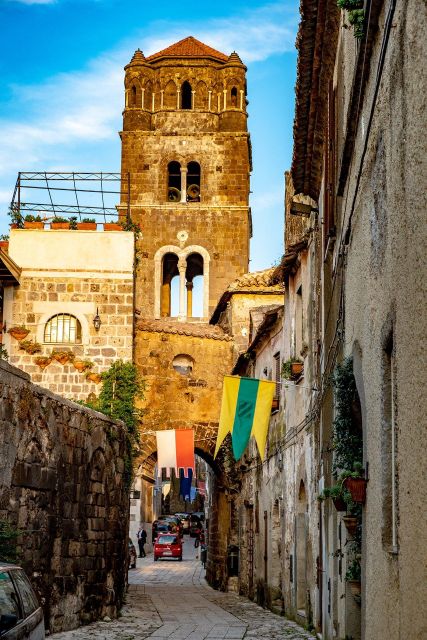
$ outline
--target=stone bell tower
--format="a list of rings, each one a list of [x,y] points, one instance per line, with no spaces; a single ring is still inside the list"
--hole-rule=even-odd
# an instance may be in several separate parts
[[[140,308],[145,318],[173,318],[179,321],[206,323],[226,286],[248,270],[251,223],[249,206],[250,140],[247,128],[245,67],[237,54],[224,55],[192,37],[187,38],[147,58],[138,49],[125,69],[125,106],[123,114],[122,149],[122,197],[120,211],[123,215],[127,209],[128,189],[130,193],[130,211],[133,222],[139,222],[142,232],[139,248],[136,288],[136,306]],[[198,287],[192,288],[199,275]],[[197,293],[198,301],[192,299]]]

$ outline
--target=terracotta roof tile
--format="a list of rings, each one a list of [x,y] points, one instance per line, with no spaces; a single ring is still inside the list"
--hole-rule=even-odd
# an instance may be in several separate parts
[[[212,48],[193,37],[190,36],[148,57],[147,61],[151,62],[166,57],[180,58],[187,57],[195,57],[200,58],[209,57],[225,63],[229,58],[228,56]]]
[[[279,292],[283,291],[283,287],[282,283],[273,282],[273,278],[276,268],[277,267],[273,267],[260,271],[247,273],[238,278],[229,285],[226,291],[235,291],[243,289],[248,289],[252,290],[257,289],[263,289],[275,287]]]
[[[199,324],[188,322],[173,321],[169,319],[155,319],[157,320],[141,319],[136,326],[137,330],[144,331],[182,335],[193,337],[207,338],[217,340],[230,341],[233,339],[218,326],[215,326],[203,324]]]

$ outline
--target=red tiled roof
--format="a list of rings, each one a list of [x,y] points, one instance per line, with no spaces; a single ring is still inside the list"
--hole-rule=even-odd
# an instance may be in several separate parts
[[[184,336],[205,338],[228,341],[233,339],[218,326],[214,327],[210,325],[175,321],[166,318],[162,319],[142,319],[137,322],[136,329],[140,331],[145,331],[159,333],[177,334]]]
[[[145,59],[149,62],[166,57],[180,58],[187,57],[208,57],[213,58],[222,62],[226,62],[229,58],[228,56],[212,48],[191,36],[190,36],[158,52],[153,54]]]

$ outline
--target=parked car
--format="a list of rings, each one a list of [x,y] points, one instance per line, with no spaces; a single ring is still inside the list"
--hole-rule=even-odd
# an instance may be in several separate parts
[[[162,520],[166,522],[172,523],[176,528],[171,530],[177,530],[182,536],[183,532],[183,527],[181,519],[178,516],[174,515],[166,515],[162,517]]]
[[[156,561],[160,558],[178,558],[178,560],[182,562],[183,544],[181,537],[178,535],[169,533],[171,534],[161,534],[155,539],[153,552],[154,554],[154,561]]]
[[[41,640],[45,638],[45,633],[43,611],[39,604],[37,597],[23,569],[17,565],[6,563],[0,563],[0,637],[5,640]]]
[[[203,511],[199,511],[197,512],[193,512],[193,513],[189,515],[191,515],[198,518],[202,522],[204,522],[205,518],[205,514]]]
[[[129,565],[129,569],[136,568],[136,564],[137,554],[136,549],[131,539],[129,537],[128,544]]]
[[[183,532],[183,534],[189,533],[190,529],[190,517],[188,513],[176,513],[175,516],[179,517],[181,521]]]
[[[162,520],[157,520],[153,522],[152,529],[152,542],[154,543],[155,540],[160,533],[168,533],[172,532],[172,533],[176,530],[176,526],[174,523]]]

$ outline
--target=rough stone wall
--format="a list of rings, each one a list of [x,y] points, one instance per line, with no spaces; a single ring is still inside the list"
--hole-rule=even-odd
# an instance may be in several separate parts
[[[369,464],[369,479],[364,517],[362,638],[423,638],[427,633],[426,620],[422,613],[427,596],[426,552],[423,536],[427,526],[425,492],[419,490],[425,480],[426,430],[419,427],[425,422],[426,406],[424,383],[427,371],[425,347],[426,253],[425,215],[426,207],[426,141],[419,133],[426,121],[424,99],[427,87],[425,74],[418,73],[425,57],[426,6],[416,0],[397,3],[383,73],[353,213],[347,256],[345,291],[345,353],[354,355],[356,380],[362,404],[364,435],[364,462]],[[393,394],[396,441],[397,507],[397,548],[393,549],[391,543],[391,522],[387,519],[391,465],[387,441],[390,436],[390,417],[386,399],[390,368],[393,376]],[[342,213],[342,219],[348,219],[358,177],[357,170],[365,139],[363,134],[357,136],[345,200],[349,205]],[[375,85],[375,74],[371,73],[358,129],[367,122]],[[382,29],[374,45],[371,67],[376,70],[381,50]],[[392,336],[392,364],[388,363],[386,354]],[[387,9],[386,4],[378,22],[384,25]],[[351,61],[347,55],[345,66]]]
[[[73,353],[76,358],[94,362],[92,372],[99,373],[108,368],[112,362],[120,358],[126,361],[132,360],[133,309],[133,234],[122,232],[70,231],[34,231],[24,230],[12,230],[9,248],[10,255],[23,269],[19,288],[8,287],[5,297],[5,318],[8,327],[23,324],[31,331],[26,339],[38,342],[41,346],[41,352],[31,355],[20,349],[17,341],[6,333],[4,341],[11,363],[30,374],[32,381],[66,397],[74,399],[86,399],[90,393],[98,393],[97,384],[85,379],[85,373],[79,373],[70,362],[62,366],[55,359],[43,370],[34,361],[40,356],[49,356],[53,350],[63,350]],[[74,344],[45,343],[44,338],[44,327],[50,317],[61,313],[69,313],[77,318],[81,324],[82,339]],[[97,310],[102,322],[99,332],[94,329],[93,320]],[[33,249],[37,245],[37,254]]]
[[[136,336],[136,363],[146,384],[143,404],[144,418],[142,426],[143,443],[141,460],[149,460],[149,470],[153,470],[152,454],[156,451],[155,431],[162,429],[195,428],[196,449],[212,457],[215,447],[222,391],[223,376],[231,370],[232,362],[232,342],[225,337],[219,340],[194,336],[185,336],[174,333],[152,332],[138,330]],[[184,375],[174,370],[172,363],[174,358],[182,353],[193,358],[194,365],[190,375]]]
[[[115,617],[120,609],[126,584],[129,499],[123,481],[124,461],[126,453],[125,437],[121,425],[100,414],[63,399],[31,383],[28,375],[0,360],[0,447],[2,451],[2,468],[0,474],[0,517],[9,519],[21,532],[18,539],[18,559],[27,572],[43,604],[46,627],[52,632],[71,629],[104,616]]]

